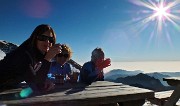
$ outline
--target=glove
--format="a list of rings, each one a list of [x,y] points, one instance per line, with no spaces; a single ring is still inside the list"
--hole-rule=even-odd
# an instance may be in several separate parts
[[[107,67],[111,65],[111,63],[110,65],[111,61],[110,58],[108,58],[102,61],[102,59],[97,59],[96,63],[95,64],[98,70],[102,70],[102,69]]]

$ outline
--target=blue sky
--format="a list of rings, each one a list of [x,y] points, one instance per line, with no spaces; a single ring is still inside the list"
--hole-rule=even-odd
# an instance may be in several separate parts
[[[171,21],[165,18],[158,28],[157,26],[158,18],[159,17],[149,18],[155,12],[150,8],[146,4],[154,5],[153,4],[158,4],[161,0],[148,0],[152,2],[151,3],[146,0],[12,0],[0,0],[0,40],[5,40],[19,45],[30,36],[35,27],[40,24],[48,24],[52,26],[56,33],[57,37],[57,43],[66,43],[72,48],[73,52],[73,59],[79,62],[85,62],[90,60],[91,52],[94,48],[99,47],[103,48],[107,57],[111,58],[113,62],[124,61],[159,61],[176,60],[180,60],[180,35],[179,37],[180,29],[180,24],[179,20],[180,14],[180,6],[178,1],[175,5],[167,10],[169,14],[173,14],[176,18],[170,17]],[[174,0],[168,1],[164,0],[164,4],[167,5],[177,1],[179,0]]]

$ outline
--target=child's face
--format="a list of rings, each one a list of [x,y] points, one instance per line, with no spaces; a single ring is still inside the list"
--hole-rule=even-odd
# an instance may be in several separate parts
[[[62,65],[66,63],[69,59],[69,55],[68,52],[63,52],[59,54],[58,54],[57,58],[57,62],[61,64]]]

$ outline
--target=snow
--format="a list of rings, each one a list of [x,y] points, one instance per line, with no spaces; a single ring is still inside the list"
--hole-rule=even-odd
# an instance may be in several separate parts
[[[0,60],[3,59],[6,54],[0,49]]]

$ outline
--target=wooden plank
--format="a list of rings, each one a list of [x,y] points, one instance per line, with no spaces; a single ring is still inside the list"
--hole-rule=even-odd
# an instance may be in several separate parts
[[[0,95],[13,93],[17,93],[21,91],[22,89],[23,88],[18,88],[16,89],[12,89],[6,90],[2,92],[0,92]]]
[[[169,96],[169,101],[168,100],[165,101],[170,102],[171,100],[176,100],[174,98],[178,99],[178,98],[175,92],[178,92],[176,91],[179,87],[180,86],[180,77],[167,77],[167,78],[163,78],[164,81],[166,81],[170,86],[175,86],[176,87],[175,92],[172,93],[172,95]],[[179,102],[176,103],[176,105],[179,105]],[[173,101],[174,103],[175,101]],[[177,88],[178,87],[178,88]],[[176,97],[177,97],[177,98]]]
[[[121,83],[117,83],[108,81],[95,81],[97,82],[93,82],[90,86],[89,84],[89,87],[94,87],[103,86],[101,87],[106,86],[116,86],[125,85]]]
[[[169,98],[174,90],[168,90],[170,91],[166,91],[156,92],[155,94],[155,98],[160,100],[165,99],[165,100]]]
[[[167,81],[167,83],[171,86],[178,86],[180,83],[180,77],[166,77],[168,78],[163,78],[163,81]]]
[[[89,94],[79,95],[78,99],[77,96],[78,95],[71,95],[67,97],[63,96],[55,97],[44,97],[29,98],[21,100],[4,101],[3,103],[8,104],[30,104],[47,103],[52,103],[67,104],[65,103],[74,104],[79,104],[80,102],[84,104],[88,104],[92,102],[95,103],[101,104],[102,103],[112,103],[128,101],[134,100],[138,100],[142,98],[143,99],[148,97],[152,97],[152,93],[133,94],[129,94],[126,92],[127,95],[118,95],[114,94],[114,96],[112,93],[108,94],[107,92],[107,94],[109,98],[104,97],[102,97],[107,95],[100,96],[102,95],[100,94],[98,94],[97,99],[96,97],[95,99],[93,94],[90,95],[86,98],[84,98],[84,95],[88,96],[87,95]]]
[[[154,92],[150,90],[144,89],[139,88],[121,84],[113,83],[107,83],[107,84],[103,82],[105,84],[103,84],[99,82],[97,84],[86,86],[85,88],[77,87],[74,88],[61,90],[61,92],[54,92],[50,94],[41,95],[33,97],[20,100],[16,100],[6,101],[7,100],[1,101],[5,104],[15,104],[13,105],[20,104],[41,104],[45,103],[62,104],[79,104],[79,102],[86,104],[93,104],[97,103],[101,104],[106,103],[114,103],[123,101],[136,100],[148,98],[150,98],[154,96]]]
[[[144,96],[148,97],[152,97],[152,94],[144,93],[139,92],[139,90],[137,91],[133,90],[135,91],[132,93],[129,92],[131,91],[121,89],[121,91],[113,90],[115,89],[111,89],[109,90],[105,90],[91,91],[87,92],[89,91],[83,91],[80,93],[81,92],[70,94],[68,96],[62,92],[53,94],[38,96],[34,98],[29,98],[27,99],[26,104],[28,100],[29,103],[33,102],[31,103],[41,103],[42,101],[51,102],[55,102],[59,101],[60,103],[63,102],[67,101],[68,103],[71,99],[72,103],[73,101],[77,101],[78,103],[78,100],[83,101],[81,100],[85,101],[89,101],[89,99],[91,99],[96,103],[102,100],[103,97],[103,101],[102,101],[104,104],[104,99],[114,101],[114,103],[116,99],[119,98],[118,102],[119,101],[127,101],[129,97],[127,96],[130,95],[131,100],[135,100],[137,99],[144,98]],[[14,103],[18,103],[18,101],[20,105],[21,103],[22,102],[23,105],[25,103],[21,101],[15,100],[17,101],[14,101]],[[106,99],[106,97],[111,97],[110,99]],[[121,95],[119,93],[120,91]],[[126,95],[126,97],[123,96]]]
[[[180,106],[180,99],[179,99],[176,104],[176,106]]]
[[[166,103],[169,97],[170,97],[174,90],[168,90],[170,91],[165,91],[157,92],[155,93],[155,97],[153,98],[148,99],[150,102],[159,106],[163,106],[165,103],[165,101]],[[180,98],[179,100],[176,104],[176,106],[180,106]]]
[[[56,85],[56,89],[62,89],[77,88],[84,88],[82,87],[86,88],[84,87],[88,88],[93,87],[97,87],[112,86],[120,86],[124,84],[120,83],[117,83],[106,81],[98,81],[95,83],[93,83],[90,85],[85,84],[81,83],[66,83],[63,85]]]
[[[164,81],[171,80],[175,80],[180,81],[180,77],[166,77],[168,78],[163,78]]]
[[[87,94],[90,96],[91,94],[94,96],[99,96],[96,94],[101,94],[112,93],[120,95],[124,95],[124,93],[128,94],[129,92],[129,94],[134,93],[139,93],[150,92],[150,90],[147,90],[139,88],[135,88],[128,86],[124,86],[120,87],[116,86],[118,87],[113,87],[109,86],[111,87],[106,87],[100,88],[102,87],[96,88],[85,88],[84,90],[78,89],[74,89],[66,90],[65,92],[51,93],[53,94],[43,95],[46,96],[61,96],[61,95],[63,96],[68,94],[69,95],[76,95],[80,94],[78,95]],[[95,95],[93,95],[94,93]]]

